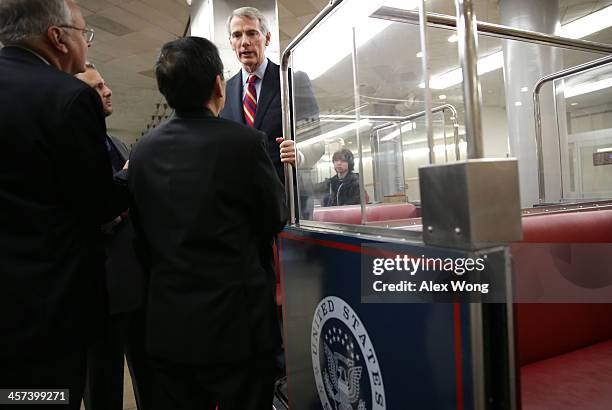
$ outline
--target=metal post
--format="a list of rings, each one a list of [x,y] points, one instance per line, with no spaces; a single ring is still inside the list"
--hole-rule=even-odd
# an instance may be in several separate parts
[[[430,72],[428,51],[427,18],[425,4],[425,0],[420,0],[419,7],[419,19],[420,37],[422,57],[422,63],[424,86],[425,118],[427,135],[427,139],[429,150],[429,164],[434,164],[435,162],[434,142],[433,135],[432,108],[431,90],[429,85],[430,77]]]
[[[459,54],[463,75],[463,90],[465,106],[465,114],[466,134],[468,146],[468,159],[484,158],[484,151],[482,131],[481,106],[481,89],[477,71],[478,50],[477,39],[477,22],[473,10],[472,0],[456,0],[457,18],[457,29]]]
[[[356,123],[360,123],[360,109],[361,107],[360,100],[359,74],[358,70],[356,32],[354,25],[352,28],[352,58],[354,81],[354,98],[356,110],[355,111],[355,119]],[[360,130],[358,126],[355,128],[359,157],[359,182],[360,194],[361,216],[361,224],[364,226],[367,220],[366,216],[365,201],[366,203],[365,194],[363,158],[363,153],[360,135]]]
[[[289,89],[288,73],[289,59],[291,54],[290,51],[286,51],[282,56],[280,81],[281,85],[281,92],[282,112],[286,114],[282,116],[283,124],[283,135],[285,140],[290,140],[292,135],[292,128],[290,115],[287,114],[290,112]],[[284,163],[286,198],[290,212],[290,224],[294,225],[296,223],[296,219],[294,189],[293,166]]]

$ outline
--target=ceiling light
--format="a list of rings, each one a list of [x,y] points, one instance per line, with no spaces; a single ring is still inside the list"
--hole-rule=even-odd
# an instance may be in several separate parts
[[[422,58],[423,56],[423,55],[422,51],[420,51],[416,53],[416,57],[418,58]]]
[[[449,37],[448,37],[447,41],[450,43],[454,43],[458,41],[458,37],[457,34],[453,34]]]
[[[601,30],[608,27],[612,26],[612,5],[580,18],[561,27],[561,35],[570,38],[580,38]],[[461,68],[456,68],[440,75],[434,76],[430,79],[430,87],[433,89],[445,89],[461,83],[463,79]],[[503,52],[499,51],[486,57],[479,59],[477,64],[478,68],[478,74],[480,75],[503,67]],[[453,36],[456,38],[456,33],[448,38],[448,42],[452,42]],[[422,82],[418,87],[425,88]],[[524,86],[521,91],[525,88]]]
[[[612,77],[597,81],[583,83],[572,86],[566,86],[564,89],[564,95],[566,99],[569,98],[580,95],[590,93],[611,87],[612,87]]]
[[[444,94],[440,94],[438,98],[441,100],[446,100],[447,98],[448,97]]]
[[[527,87],[523,87],[519,90],[522,92],[528,92],[529,88]]]
[[[296,144],[298,148],[302,148],[324,140],[333,138],[358,128],[362,128],[370,125],[369,120],[365,119],[347,125],[330,131],[312,138],[299,142]]]
[[[576,106],[579,104],[576,102],[569,104],[572,106]]]
[[[612,5],[611,5],[566,24],[561,27],[560,35],[566,37],[577,39],[584,37],[609,27],[612,25]]]
[[[607,147],[609,148],[603,148],[597,149],[597,153],[608,152],[612,152],[612,147]]]
[[[430,81],[430,87],[433,89],[445,89],[463,82],[462,70],[459,67],[450,71],[440,75],[432,77]],[[503,67],[503,52],[500,51],[477,60],[477,68],[478,74],[481,75],[498,69]],[[419,87],[424,88],[424,83],[420,83]]]
[[[517,107],[522,106],[522,102],[518,101],[517,101],[513,104]]]
[[[352,33],[352,27],[358,27],[357,48],[362,46],[393,23],[392,21],[376,19],[369,19],[370,15],[380,7],[387,6],[407,10],[413,10],[418,8],[419,0],[368,0],[370,1],[351,2],[350,6],[342,5],[312,32],[303,41],[293,52],[293,69],[305,72],[312,81],[326,72],[344,58],[351,54],[353,46]],[[325,43],[325,47],[320,46]]]

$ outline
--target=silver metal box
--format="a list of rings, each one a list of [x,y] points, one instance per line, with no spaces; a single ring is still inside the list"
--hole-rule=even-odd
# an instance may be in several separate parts
[[[424,242],[429,245],[465,249],[479,249],[522,239],[518,170],[517,159],[476,159],[447,164],[423,166],[419,170]]]

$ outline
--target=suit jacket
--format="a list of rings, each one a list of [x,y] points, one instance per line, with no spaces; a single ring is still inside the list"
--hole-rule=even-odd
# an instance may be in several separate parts
[[[268,59],[268,64],[265,72],[257,105],[254,121],[253,128],[262,131],[266,134],[267,152],[274,165],[277,175],[284,184],[284,167],[280,160],[280,154],[279,147],[275,140],[279,137],[283,137],[282,126],[282,116],[280,92],[280,73],[279,66]],[[226,101],[224,109],[220,112],[220,117],[244,124],[245,122],[243,111],[243,93],[242,74],[240,70],[237,74],[227,81],[226,88]]]
[[[151,355],[186,364],[206,364],[228,362],[250,358],[258,352],[274,350],[279,346],[280,338],[274,295],[274,277],[263,268],[259,253],[259,242],[282,230],[287,214],[283,201],[283,190],[265,149],[264,134],[251,128],[215,116],[204,108],[200,112],[180,113],[145,136],[134,148],[131,156],[128,183],[132,198],[131,212],[145,265],[151,270],[147,317],[147,349]]]
[[[29,51],[14,47],[5,47],[0,54],[0,183],[0,360],[50,357],[83,348],[107,309],[103,263],[103,250],[100,226],[127,206],[127,197],[113,184],[112,171],[105,144],[105,124],[100,98],[94,90],[81,81],[48,65]]]
[[[129,212],[126,210],[121,213],[122,221],[117,225],[105,230],[106,272],[109,301],[109,310],[111,314],[137,310],[143,306],[144,298],[145,281],[141,267],[134,251],[134,230],[130,220]],[[109,140],[123,162],[129,160],[129,151],[126,145],[116,137],[109,135]],[[118,176],[122,177],[123,172],[116,170]]]

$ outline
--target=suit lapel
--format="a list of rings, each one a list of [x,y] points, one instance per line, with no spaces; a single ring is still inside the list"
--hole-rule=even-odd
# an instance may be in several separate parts
[[[244,124],[245,123],[242,105],[242,96],[243,92],[242,77],[242,71],[239,71],[234,77],[234,81],[232,85],[232,89],[228,92],[232,93],[231,104],[231,109],[233,113],[234,117],[234,121]]]
[[[254,121],[254,128],[259,129],[262,121],[270,105],[274,98],[280,91],[279,66],[268,60],[268,63],[262,84]]]

